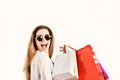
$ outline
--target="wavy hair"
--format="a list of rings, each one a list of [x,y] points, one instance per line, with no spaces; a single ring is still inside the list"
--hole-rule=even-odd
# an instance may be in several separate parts
[[[54,46],[54,36],[52,30],[48,27],[44,25],[39,25],[41,26],[37,26],[33,31],[29,42],[28,47],[27,53],[26,60],[24,67],[24,71],[26,76],[26,80],[30,80],[30,73],[31,75],[30,71],[31,73],[30,68],[31,62],[35,54],[35,51],[38,50],[35,39],[37,31],[41,29],[45,29],[48,30],[50,36],[51,35],[52,36],[51,43],[50,41],[49,54],[50,59],[51,58],[53,54]]]

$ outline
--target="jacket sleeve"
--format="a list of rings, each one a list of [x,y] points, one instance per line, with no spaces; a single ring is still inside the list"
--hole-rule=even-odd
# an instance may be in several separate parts
[[[34,57],[33,62],[31,66],[31,80],[52,80],[51,72],[49,62],[49,57],[45,54],[47,53],[38,53],[37,55],[36,53],[35,59]]]

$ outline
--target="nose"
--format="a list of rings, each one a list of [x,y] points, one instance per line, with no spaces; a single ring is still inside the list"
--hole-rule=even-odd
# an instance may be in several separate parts
[[[45,37],[43,37],[42,42],[45,42],[46,41]]]

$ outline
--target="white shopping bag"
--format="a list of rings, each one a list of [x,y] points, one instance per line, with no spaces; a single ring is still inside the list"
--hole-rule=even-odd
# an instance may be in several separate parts
[[[70,51],[72,52],[68,52],[64,54],[61,54],[57,56],[56,57],[54,64],[52,77],[53,77],[54,80],[63,80],[76,76],[78,79],[78,71],[77,66],[76,55],[75,51]]]

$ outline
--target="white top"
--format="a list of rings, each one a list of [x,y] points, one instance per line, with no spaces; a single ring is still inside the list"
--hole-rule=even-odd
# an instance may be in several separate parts
[[[31,77],[30,75],[31,79],[32,80],[52,80],[52,75],[51,75],[53,67],[53,66],[52,62],[47,53],[38,51],[36,51],[36,53],[32,61],[31,66]]]

